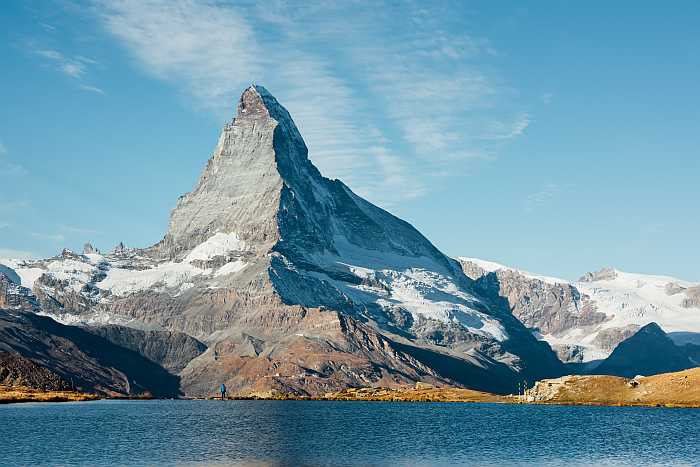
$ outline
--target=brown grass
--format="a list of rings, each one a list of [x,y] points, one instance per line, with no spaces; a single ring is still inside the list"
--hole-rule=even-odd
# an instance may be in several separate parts
[[[27,402],[62,402],[95,400],[100,398],[96,395],[83,393],[72,391],[44,391],[22,386],[12,386],[0,385],[0,404]]]
[[[696,407],[700,407],[700,368],[694,368],[685,371],[655,375],[631,380],[625,378],[610,376],[589,376],[567,377],[554,380],[547,380],[537,383],[550,392],[544,399],[534,401],[539,403],[596,405],[631,406]]]
[[[456,388],[435,388],[419,385],[414,388],[399,388],[395,389],[383,388],[352,388],[344,390],[340,392],[327,394],[323,399],[330,400],[379,401],[416,402],[508,402],[507,398],[502,396],[473,390]]]

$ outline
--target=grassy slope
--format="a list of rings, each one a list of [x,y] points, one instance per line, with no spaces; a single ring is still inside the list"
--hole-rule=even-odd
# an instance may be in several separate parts
[[[32,402],[58,402],[79,401],[94,400],[100,398],[95,395],[82,393],[71,391],[44,391],[22,386],[12,386],[0,385],[0,404],[7,403]]]
[[[573,376],[550,380],[541,381],[532,392],[535,396],[535,402],[550,403],[608,405],[632,405],[686,407],[700,407],[700,367],[678,372],[655,375],[636,379],[637,385],[630,384],[630,379],[612,376]]]

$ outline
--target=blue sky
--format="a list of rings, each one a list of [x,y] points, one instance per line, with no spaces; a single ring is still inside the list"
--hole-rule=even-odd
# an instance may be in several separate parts
[[[672,275],[700,281],[700,91],[700,6],[695,2],[448,2],[307,2],[141,1],[5,1],[0,8],[0,256],[51,256],[64,247],[80,249],[85,240],[106,251],[122,240],[129,246],[147,246],[161,239],[177,196],[191,189],[214,147],[222,124],[232,117],[237,96],[252,81],[263,84],[290,110],[310,149],[310,156],[326,176],[340,178],[357,192],[412,223],[447,254],[479,257],[570,279],[607,265],[630,271]]]

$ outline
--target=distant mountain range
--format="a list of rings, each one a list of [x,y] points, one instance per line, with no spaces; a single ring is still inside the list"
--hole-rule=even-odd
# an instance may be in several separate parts
[[[700,343],[700,285],[670,277],[627,273],[611,268],[606,268],[594,273],[588,273],[575,282],[533,274],[495,263],[472,258],[459,258],[466,274],[477,282],[477,287],[504,297],[517,317],[541,339],[549,343],[564,363],[592,363],[607,358],[619,344],[650,323],[657,323],[677,344]]]
[[[571,370],[566,364],[584,364],[607,357],[617,345],[653,320],[667,331],[700,332],[700,287],[686,282],[605,270],[573,283],[537,276],[483,261],[445,256],[412,226],[356,195],[340,181],[324,178],[308,159],[307,148],[288,112],[262,86],[251,86],[241,95],[235,119],[224,126],[218,144],[193,191],[179,198],[163,240],[148,248],[127,248],[122,244],[103,254],[87,243],[82,254],[66,250],[56,257],[40,260],[0,260],[0,307],[7,331],[0,334],[0,348],[47,368],[66,381],[74,371],[87,389],[129,393],[141,391],[196,396],[210,395],[221,383],[240,394],[283,392],[313,396],[356,386],[400,386],[421,381],[505,393],[514,391],[519,382],[559,376]],[[177,387],[163,387],[147,377],[149,365],[156,365]],[[89,381],[82,354],[106,377]],[[52,349],[59,340],[75,347],[75,359]],[[127,365],[117,355],[129,355],[131,363]]]

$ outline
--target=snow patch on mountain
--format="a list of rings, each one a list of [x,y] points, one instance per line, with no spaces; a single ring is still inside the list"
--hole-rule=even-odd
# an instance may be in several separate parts
[[[219,256],[224,256],[232,252],[236,252],[245,250],[245,242],[239,239],[237,233],[231,233],[227,234],[219,232],[215,234],[207,240],[196,247],[189,253],[185,259],[186,263],[198,260],[207,261]]]
[[[36,281],[45,271],[43,268],[29,266],[31,263],[26,260],[5,258],[0,258],[0,264],[4,265],[12,269],[20,278],[22,286],[31,289]]]
[[[96,285],[103,290],[109,290],[113,295],[122,296],[152,289],[161,290],[166,288],[173,289],[193,280],[197,277],[210,274],[211,270],[202,269],[185,262],[178,263],[172,262],[165,262],[151,268],[141,270],[110,268],[105,278]]]
[[[656,321],[666,332],[687,331],[700,332],[700,309],[681,306],[686,295],[682,293],[669,294],[673,284],[682,288],[689,288],[698,285],[671,277],[628,273],[616,270],[615,279],[573,283],[575,287],[595,301],[599,310],[611,316],[611,320],[604,323],[603,328],[621,327],[631,324],[643,326]]]
[[[236,273],[243,270],[247,265],[246,261],[238,260],[226,264],[218,269],[213,275],[217,277]]]

